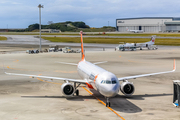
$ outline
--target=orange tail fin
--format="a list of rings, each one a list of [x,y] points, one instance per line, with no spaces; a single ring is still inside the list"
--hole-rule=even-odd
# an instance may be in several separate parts
[[[82,59],[83,61],[85,59],[84,48],[83,43],[83,39],[82,34],[83,36],[83,31],[80,31],[81,39],[81,47]]]

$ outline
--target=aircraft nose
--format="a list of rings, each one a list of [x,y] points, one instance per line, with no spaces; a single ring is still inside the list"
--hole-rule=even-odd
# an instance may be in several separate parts
[[[117,95],[119,91],[119,89],[118,85],[116,85],[108,87],[108,89],[106,89],[106,93],[105,94],[106,97],[113,97]]]

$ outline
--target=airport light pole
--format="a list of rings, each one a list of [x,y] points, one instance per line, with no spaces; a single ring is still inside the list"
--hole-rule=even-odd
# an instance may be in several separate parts
[[[41,8],[43,8],[43,5],[39,4],[38,6],[39,10],[39,27],[40,37],[40,41],[39,52],[41,52]]]

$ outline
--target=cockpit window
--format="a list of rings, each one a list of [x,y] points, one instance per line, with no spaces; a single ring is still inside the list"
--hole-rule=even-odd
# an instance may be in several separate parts
[[[112,82],[108,80],[106,80],[106,84],[111,84]]]
[[[116,84],[117,83],[115,79],[114,81],[113,79],[112,84]]]
[[[107,80],[103,80],[102,79],[101,84],[116,84],[118,82],[115,80],[111,80],[113,81]]]
[[[104,80],[102,80],[101,83],[104,84],[107,82]]]

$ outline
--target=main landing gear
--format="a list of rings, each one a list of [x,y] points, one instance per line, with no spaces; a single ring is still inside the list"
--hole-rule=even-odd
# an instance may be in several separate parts
[[[74,87],[76,91],[75,92],[76,96],[79,96],[79,90],[77,89],[80,85],[80,82],[77,87],[75,82],[74,84]]]
[[[79,91],[78,88],[75,92],[76,96],[79,96]]]
[[[106,103],[106,107],[110,107],[110,105],[109,98],[105,98],[107,99]]]

